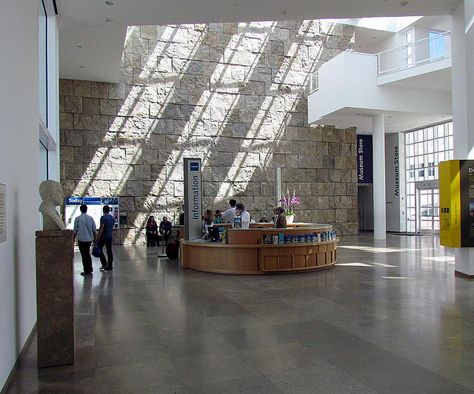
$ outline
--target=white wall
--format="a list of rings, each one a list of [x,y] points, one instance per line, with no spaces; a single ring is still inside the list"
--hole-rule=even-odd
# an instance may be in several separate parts
[[[6,184],[7,196],[7,241],[0,244],[0,388],[4,386],[6,380],[16,360],[36,321],[36,296],[35,243],[34,232],[37,228],[38,174],[37,164],[39,158],[38,135],[38,52],[37,45],[38,15],[37,2],[30,0],[0,1],[0,4],[0,74],[0,183]]]
[[[342,52],[319,68],[319,90],[310,94],[308,98],[308,122],[312,123],[343,108],[360,108],[369,110],[403,112],[426,114],[451,114],[451,97],[449,93],[385,86],[377,86],[376,82],[377,70],[377,58],[373,55],[350,52]]]

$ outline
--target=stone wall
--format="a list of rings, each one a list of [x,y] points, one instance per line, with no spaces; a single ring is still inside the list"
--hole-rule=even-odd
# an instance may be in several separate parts
[[[229,198],[234,197],[244,203],[253,217],[258,220],[262,214],[270,215],[274,200],[274,167],[282,167],[283,190],[295,191],[303,200],[296,213],[297,220],[333,224],[340,233],[351,234],[357,232],[356,129],[339,130],[329,127],[308,127],[307,122],[307,96],[311,73],[322,64],[350,46],[353,31],[350,27],[319,21],[244,23],[129,27],[124,48],[122,70],[123,83],[112,84],[89,81],[60,80],[61,162],[61,181],[66,195],[120,196],[120,210],[127,213],[130,226],[125,235],[125,243],[144,242],[143,228],[149,214],[160,216],[166,213],[173,219],[177,219],[183,198],[183,157],[200,157],[203,161],[203,208],[225,209]]]

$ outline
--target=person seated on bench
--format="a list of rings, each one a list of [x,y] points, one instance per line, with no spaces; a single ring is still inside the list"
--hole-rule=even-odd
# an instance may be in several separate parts
[[[148,219],[146,226],[146,237],[147,247],[156,245],[158,242],[158,226],[154,218],[154,216],[150,216]]]
[[[165,244],[166,245],[171,234],[172,229],[172,225],[171,223],[165,215],[163,219],[160,224],[159,229],[159,233],[160,233]]]

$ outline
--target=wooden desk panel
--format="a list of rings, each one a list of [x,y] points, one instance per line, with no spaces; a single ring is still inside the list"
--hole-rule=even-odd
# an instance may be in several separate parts
[[[278,244],[274,245],[254,244],[243,244],[239,245],[203,242],[181,241],[181,267],[207,272],[234,274],[255,274],[311,271],[317,269],[329,268],[335,264],[337,240],[319,244]]]

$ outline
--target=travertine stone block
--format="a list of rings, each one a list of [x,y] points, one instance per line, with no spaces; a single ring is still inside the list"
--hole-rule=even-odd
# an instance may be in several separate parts
[[[357,187],[355,175],[355,128],[339,130],[329,126],[311,128],[307,124],[307,85],[315,64],[322,64],[349,46],[353,28],[336,26],[323,21],[290,21],[273,24],[267,22],[133,27],[123,53],[122,84],[67,80],[61,81],[61,145],[64,149],[61,170],[62,182],[69,190],[103,195],[112,194],[120,196],[129,215],[130,231],[123,238],[128,241],[144,238],[140,220],[152,213],[177,217],[183,193],[182,157],[199,157],[203,159],[204,204],[206,208],[225,208],[231,195],[246,204],[253,217],[272,214],[268,210],[274,203],[274,166],[282,167],[283,188],[295,189],[303,201],[297,212],[298,219],[316,222],[325,219],[342,220],[345,211],[349,225],[335,227],[347,231],[358,220],[348,216],[357,200]],[[348,198],[335,200],[334,195]]]
[[[71,80],[61,79],[59,85],[59,94],[63,96],[67,95],[68,96],[72,96],[74,93],[74,87],[73,80]]]
[[[89,81],[84,81],[74,80],[74,94],[75,96],[84,97],[91,97],[91,82]]]
[[[82,104],[82,99],[81,97],[69,96],[65,96],[64,99],[64,111],[67,113],[82,113],[83,109]]]

